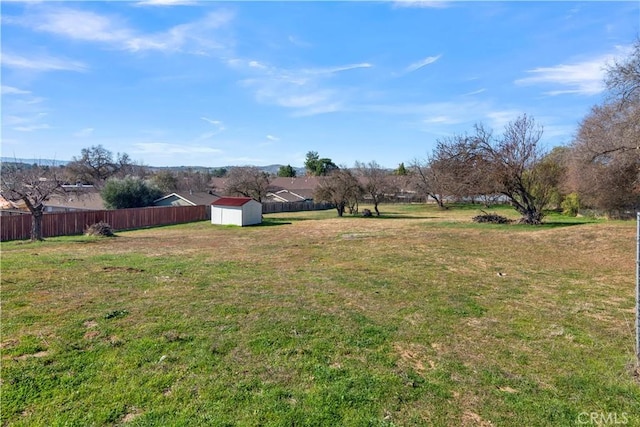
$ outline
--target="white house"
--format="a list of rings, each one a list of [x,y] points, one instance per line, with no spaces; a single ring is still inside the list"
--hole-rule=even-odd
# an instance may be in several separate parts
[[[245,197],[223,197],[211,203],[211,220],[212,224],[225,225],[232,225],[245,226],[259,224],[262,222],[262,204],[251,198]]]

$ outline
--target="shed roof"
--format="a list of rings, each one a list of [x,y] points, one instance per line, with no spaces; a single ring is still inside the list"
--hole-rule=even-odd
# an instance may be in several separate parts
[[[247,197],[222,197],[210,204],[216,206],[228,206],[233,207],[242,206],[254,199]]]

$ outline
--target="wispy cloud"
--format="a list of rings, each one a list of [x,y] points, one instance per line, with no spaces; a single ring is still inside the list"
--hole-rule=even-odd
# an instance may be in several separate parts
[[[482,88],[480,89],[460,95],[463,96],[471,96],[486,92],[487,90],[486,88]]]
[[[442,55],[438,55],[436,56],[429,56],[406,67],[405,72],[406,73],[410,73],[420,69],[426,66],[434,63],[440,59]]]
[[[76,40],[106,44],[115,48],[134,52],[152,50],[171,52],[184,52],[201,54],[207,50],[221,48],[223,44],[219,41],[212,31],[221,27],[233,19],[233,14],[223,10],[211,12],[198,20],[174,26],[162,31],[151,33],[144,33],[128,26],[125,19],[114,15],[103,15],[90,11],[67,7],[59,7],[47,6],[19,17],[15,16],[3,17],[3,23],[18,25],[30,28],[36,31],[44,32],[71,39]]]
[[[267,139],[271,141],[274,141],[275,142],[280,140],[281,139],[277,137],[272,135],[267,135],[266,138]]]
[[[93,133],[95,129],[93,128],[84,128],[74,133],[73,136],[79,138],[85,138],[90,137]]]
[[[434,8],[438,9],[450,7],[452,1],[439,0],[434,1],[426,0],[394,0],[393,3],[394,7],[401,8]]]
[[[197,5],[197,1],[185,0],[142,0],[144,1],[139,1],[134,4],[137,6],[186,6]]]
[[[312,44],[305,41],[295,36],[292,35],[288,37],[289,42],[295,46],[305,48],[312,47]]]
[[[606,65],[610,63],[616,56],[612,54],[607,54],[589,60],[567,64],[561,64],[549,67],[539,67],[526,72],[532,76],[516,80],[514,84],[521,85],[543,85],[560,87],[560,88],[543,92],[547,95],[554,96],[564,94],[594,95],[601,93],[604,89],[604,85],[603,81],[606,71]]]
[[[13,130],[21,132],[33,132],[33,131],[49,129],[51,128],[50,125],[46,124],[32,124],[30,125],[13,127]]]
[[[201,117],[201,119],[217,127],[220,131],[225,130],[225,129],[224,125],[222,121],[212,119],[205,117]]]
[[[342,110],[349,90],[332,85],[328,86],[326,82],[339,74],[353,70],[370,68],[374,65],[366,62],[326,67],[319,67],[296,69],[289,69],[279,68],[268,64],[236,58],[227,59],[227,66],[252,74],[254,76],[239,81],[241,85],[254,90],[257,101],[266,104],[276,105],[294,110],[292,116],[308,116],[333,112]]]
[[[0,87],[0,94],[5,95],[16,95],[31,94],[31,92],[29,91],[22,90],[14,87],[2,85]]]
[[[25,57],[6,52],[3,52],[0,59],[3,66],[10,68],[26,69],[36,71],[71,71],[82,72],[87,70],[89,68],[83,63],[78,61],[47,56],[34,57],[30,58]]]

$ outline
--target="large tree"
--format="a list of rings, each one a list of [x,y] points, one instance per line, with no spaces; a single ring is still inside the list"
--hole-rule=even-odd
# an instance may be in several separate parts
[[[464,191],[478,194],[485,192],[489,188],[507,198],[511,204],[522,216],[521,222],[529,224],[540,224],[547,206],[561,177],[561,171],[543,160],[546,154],[540,145],[540,141],[543,131],[542,126],[538,125],[532,117],[523,115],[506,125],[503,134],[499,137],[495,137],[481,125],[476,125],[473,135],[441,142],[449,153],[450,159],[461,161],[460,175],[471,186]],[[475,182],[474,176],[482,176],[482,180]],[[442,183],[442,176],[437,175]]]
[[[325,176],[329,174],[333,171],[340,168],[329,158],[320,158],[318,152],[314,151],[309,151],[306,155],[306,157],[304,165],[306,169],[307,175],[318,176]]]
[[[607,90],[605,102],[594,107],[581,123],[575,139],[571,145],[574,155],[569,174],[571,187],[580,194],[581,200],[590,206],[614,216],[640,208],[640,38],[634,44],[631,54],[625,59],[617,61],[609,67],[605,81]]]
[[[436,147],[430,159],[430,165],[438,179],[440,191],[446,195],[459,200],[469,200],[473,201],[480,199],[487,206],[495,202],[499,190],[492,175],[487,172],[490,166],[488,157],[474,149],[474,144],[470,144],[469,135],[455,135],[438,140]],[[482,135],[483,139],[489,135]]]
[[[260,203],[266,196],[271,182],[271,178],[269,174],[256,167],[234,167],[228,172],[226,182],[225,193],[231,195],[239,195],[252,198]]]
[[[30,212],[32,217],[31,240],[43,240],[42,225],[42,220],[45,210],[45,203],[53,194],[65,192],[63,186],[64,181],[61,175],[61,169],[57,167],[52,167],[39,165],[31,166],[23,165],[16,163],[10,164],[4,162],[0,175],[0,190],[5,197],[14,201],[21,200]]]
[[[314,199],[329,202],[333,204],[337,210],[338,216],[342,217],[347,207],[356,204],[363,191],[356,176],[349,170],[344,168],[335,170],[328,175],[321,178],[314,194]]]
[[[279,177],[296,177],[296,170],[290,165],[286,165],[288,166],[280,166],[278,170],[277,175]]]
[[[101,187],[109,177],[122,177],[129,175],[138,174],[140,167],[132,162],[128,154],[124,153],[118,153],[115,155],[110,151],[101,145],[82,148],[80,157],[74,157],[70,163],[66,165],[66,171],[70,180],[79,181]]]

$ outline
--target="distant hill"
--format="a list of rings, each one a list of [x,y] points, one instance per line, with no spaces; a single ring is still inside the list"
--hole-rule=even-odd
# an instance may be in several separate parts
[[[42,159],[12,158],[14,157],[0,157],[0,162],[5,163],[17,163],[29,165],[62,166],[67,165],[71,161],[64,160]],[[226,169],[228,170],[236,166],[209,167],[199,166],[145,166],[153,171],[167,170],[176,171],[190,170],[204,172],[210,172],[217,169]],[[281,167],[286,165],[274,164],[273,165],[259,166],[258,168],[264,171],[275,175]],[[298,176],[303,176],[306,171],[304,167],[294,167]]]
[[[28,159],[24,158],[4,157],[0,157],[0,162],[5,163],[19,163],[31,165],[55,166],[61,166],[68,165],[69,161],[58,160],[48,159]]]

